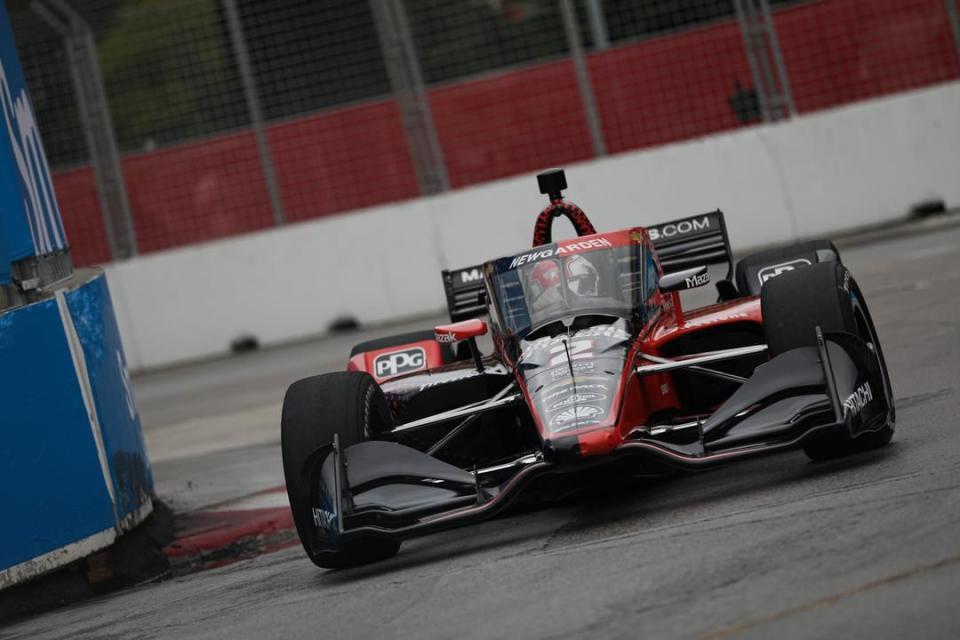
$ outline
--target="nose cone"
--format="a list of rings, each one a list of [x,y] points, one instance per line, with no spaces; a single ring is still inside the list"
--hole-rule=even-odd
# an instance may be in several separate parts
[[[543,338],[522,344],[523,355],[520,368],[524,376],[528,402],[545,444],[549,441],[553,450],[558,452],[576,446],[578,451],[594,451],[601,447],[603,438],[592,436],[582,447],[576,437],[582,434],[602,429],[611,430],[619,411],[620,380],[623,374],[630,334],[625,330],[623,320],[612,324],[596,325],[574,333]]]
[[[621,441],[617,428],[613,426],[599,426],[575,435],[561,436],[544,441],[542,448],[544,459],[550,461],[559,463],[572,462],[586,458],[611,454]]]

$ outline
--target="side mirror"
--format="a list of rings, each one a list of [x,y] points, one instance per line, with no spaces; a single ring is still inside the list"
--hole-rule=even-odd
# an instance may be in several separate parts
[[[471,352],[478,371],[483,374],[484,367],[476,340],[477,336],[485,335],[488,330],[487,323],[480,319],[472,319],[445,325],[441,325],[434,328],[435,340],[441,344],[452,344],[460,341],[469,340]]]
[[[705,285],[709,283],[710,279],[707,266],[700,266],[664,275],[660,280],[659,288],[662,293],[667,293],[691,289]]]

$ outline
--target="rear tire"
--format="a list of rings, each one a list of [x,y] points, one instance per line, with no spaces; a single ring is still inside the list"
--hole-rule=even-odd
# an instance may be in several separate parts
[[[794,267],[795,271],[804,268],[804,264],[811,265],[827,262],[841,262],[839,251],[830,240],[813,240],[751,254],[740,260],[736,265],[735,274],[736,285],[741,295],[758,295],[764,283],[758,278],[765,269],[780,266],[788,267],[791,263],[798,262]]]
[[[297,532],[308,555],[316,565],[326,568],[339,568],[365,564],[388,558],[396,554],[400,546],[399,541],[376,538],[354,541],[335,552],[314,553],[308,543],[312,527],[310,491],[303,478],[304,466],[309,456],[320,447],[330,444],[338,433],[343,449],[390,429],[391,417],[383,393],[370,375],[362,372],[337,372],[302,379],[290,386],[284,398],[281,422],[281,446],[286,487]]]
[[[852,440],[846,432],[834,432],[814,434],[802,446],[812,460],[822,460],[835,458],[883,446],[889,443],[894,433],[895,413],[892,390],[882,350],[876,335],[875,328],[857,283],[841,263],[824,262],[781,275],[768,281],[761,291],[761,306],[765,333],[771,357],[796,348],[817,346],[815,328],[819,325],[823,332],[844,332],[856,335],[869,344],[879,357],[886,393],[890,403],[889,423],[881,430],[862,434]]]

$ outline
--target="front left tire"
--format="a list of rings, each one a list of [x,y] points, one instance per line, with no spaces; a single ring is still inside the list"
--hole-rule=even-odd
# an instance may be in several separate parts
[[[341,568],[366,564],[391,557],[398,552],[401,542],[389,539],[373,538],[352,541],[336,552],[315,552],[309,543],[312,527],[310,489],[304,469],[309,457],[318,449],[333,442],[335,434],[339,435],[341,447],[346,448],[390,429],[391,418],[383,392],[371,376],[363,372],[335,372],[302,379],[290,386],[284,398],[281,422],[281,447],[286,488],[297,532],[307,554],[316,565],[325,568]]]

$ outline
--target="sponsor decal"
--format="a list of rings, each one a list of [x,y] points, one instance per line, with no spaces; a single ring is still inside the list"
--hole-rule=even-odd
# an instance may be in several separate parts
[[[843,290],[849,293],[850,289],[850,279],[851,275],[849,271],[845,269],[842,287]]]
[[[685,279],[685,284],[687,289],[690,289],[705,285],[710,282],[710,278],[708,273],[704,273],[699,275],[694,275]]]
[[[611,338],[619,340],[629,340],[630,334],[618,326],[614,325],[597,325],[577,332],[573,336],[574,338],[585,337],[602,337]]]
[[[457,340],[456,334],[452,332],[448,332],[444,333],[436,333],[435,338],[436,342],[443,344],[448,344],[456,342]]]
[[[475,282],[482,281],[483,277],[482,272],[479,268],[473,268],[475,269],[465,270],[460,272],[460,279],[462,284],[472,283]]]
[[[604,414],[604,410],[598,407],[590,405],[579,405],[562,411],[552,418],[550,422],[551,427],[556,427],[559,429],[575,427],[585,423],[587,424],[599,422]]]
[[[592,361],[581,361],[571,363],[566,363],[562,366],[555,368],[550,371],[551,378],[555,380],[559,378],[569,377],[571,372],[572,367],[574,374],[593,372],[595,368],[595,363]]]
[[[37,254],[45,254],[67,247],[67,241],[54,191],[52,178],[43,146],[37,121],[25,87],[15,87],[12,68],[10,77],[0,59],[0,107],[14,163],[18,171],[24,192],[23,205],[33,244]]]
[[[528,356],[538,351],[561,343],[568,340],[572,342],[582,338],[609,338],[618,341],[625,341],[630,338],[630,334],[621,328],[615,325],[597,325],[576,332],[570,336],[562,335],[541,338],[525,344],[523,348],[524,355]]]
[[[869,382],[865,382],[864,384],[855,389],[853,393],[845,399],[843,404],[844,408],[844,416],[849,414],[856,415],[860,413],[866,405],[873,400],[873,394]]]
[[[662,395],[666,395],[670,392],[669,384],[665,383],[661,384],[660,389]]]
[[[608,379],[606,376],[600,375],[585,375],[581,376],[577,376],[575,381],[571,381],[570,378],[552,382],[538,389],[538,391],[551,391],[555,389],[563,389],[568,387],[575,383],[578,388],[584,388],[583,383],[587,381],[591,381],[599,383],[606,383]],[[607,388],[605,384],[602,387]]]
[[[770,279],[803,266],[809,266],[812,264],[810,260],[801,258],[783,263],[767,266],[759,270],[758,276],[761,286]]]
[[[571,253],[593,249],[612,247],[612,243],[603,237],[584,241],[578,241],[566,242],[555,247],[548,248],[534,251],[515,257],[511,262],[509,268],[514,269],[517,267],[546,258],[562,256]]]
[[[404,373],[421,370],[426,366],[426,354],[423,348],[418,347],[399,351],[381,354],[374,361],[374,367],[375,375],[379,378],[390,377]]]
[[[484,375],[510,375],[508,370],[503,364],[496,364],[492,366],[486,367],[482,373],[473,368],[463,370],[454,372],[444,372],[433,374],[434,380],[425,382],[418,387],[418,392],[440,385]]]
[[[315,527],[328,530],[336,527],[336,515],[332,512],[323,508],[313,507],[312,510],[312,516]]]
[[[602,393],[588,392],[579,392],[579,388],[577,393],[573,394],[564,399],[554,403],[547,407],[547,412],[553,412],[566,407],[577,404],[603,401],[607,400],[608,396]]]
[[[551,358],[548,366],[557,366],[567,362],[567,352],[571,361],[594,358],[594,342],[590,339],[576,339],[568,342],[562,341],[550,348]]]
[[[569,393],[569,388],[573,386],[571,381],[564,381],[560,383],[562,389],[543,396],[543,402],[549,402],[554,399]],[[576,388],[578,391],[593,390],[603,391],[605,394],[608,390],[607,385],[603,384],[577,384]]]
[[[647,229],[651,240],[655,241],[662,238],[669,238],[677,236],[710,229],[711,223],[709,216],[705,216],[698,219],[694,218],[665,225],[661,227],[652,227]]]

